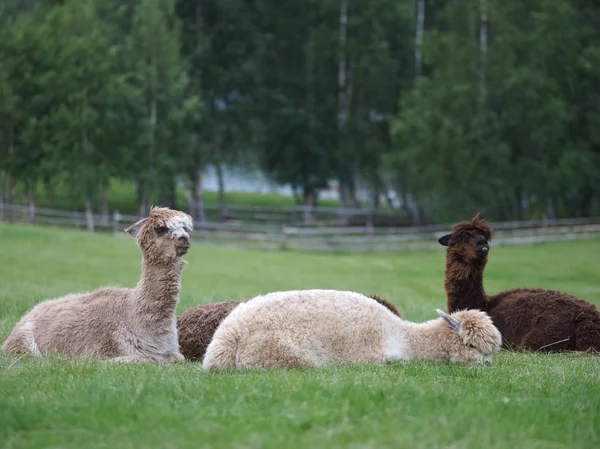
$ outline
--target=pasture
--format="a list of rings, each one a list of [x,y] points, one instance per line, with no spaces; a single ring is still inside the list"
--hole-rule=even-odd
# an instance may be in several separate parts
[[[179,366],[116,366],[102,362],[0,357],[0,447],[5,448],[188,448],[469,448],[591,448],[600,446],[600,358],[586,355],[511,354],[503,351],[487,367],[467,367],[426,363],[396,364],[385,366],[350,366],[324,369],[203,374],[199,365],[189,363]],[[179,313],[198,303],[250,297],[270,291],[309,288],[332,288],[379,294],[393,301],[408,320],[419,321],[436,318],[435,307],[446,309],[443,288],[444,253],[441,249],[387,254],[322,254],[257,251],[215,248],[197,244],[191,248],[184,274]],[[0,341],[4,340],[21,315],[42,299],[112,284],[134,286],[139,277],[142,256],[133,239],[82,232],[0,224]],[[488,293],[525,286],[561,289],[600,305],[600,239],[524,246],[492,247],[485,280]]]

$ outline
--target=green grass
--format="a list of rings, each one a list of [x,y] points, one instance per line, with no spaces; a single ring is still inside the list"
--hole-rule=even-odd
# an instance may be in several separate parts
[[[204,374],[196,363],[179,366],[114,366],[105,363],[56,359],[8,358],[0,355],[0,447],[5,448],[320,448],[591,448],[600,447],[600,359],[592,356],[519,354],[501,353],[490,367],[467,367],[426,363],[397,364],[386,366],[351,366],[323,369]],[[273,290],[307,288],[333,288],[380,294],[393,300],[407,318],[418,321],[436,317],[434,309],[443,305],[443,251],[417,251],[394,254],[319,254],[238,250],[195,245],[190,252],[184,273],[180,312],[196,304],[235,298],[244,298]],[[140,253],[132,239],[73,231],[1,225],[0,234],[0,337],[3,341],[21,315],[43,298],[115,284],[134,286],[140,271]],[[491,292],[522,286],[563,289],[600,305],[600,274],[598,268],[599,240],[493,248],[486,276],[486,288]]]

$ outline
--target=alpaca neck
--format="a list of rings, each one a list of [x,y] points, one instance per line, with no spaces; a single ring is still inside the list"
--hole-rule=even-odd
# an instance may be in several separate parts
[[[453,333],[446,324],[439,319],[435,319],[424,323],[409,323],[406,333],[407,359],[412,360],[447,361],[451,360],[450,349],[449,338],[457,338],[457,334]]]
[[[485,311],[488,309],[488,298],[483,286],[483,275],[485,267],[485,260],[478,264],[469,263],[452,257],[452,255],[448,255],[446,261],[444,286],[447,298],[447,308],[449,313],[459,310],[470,309],[479,309]]]
[[[179,294],[181,286],[181,275],[185,262],[180,258],[168,263],[156,263],[148,261],[144,258],[141,278],[135,290],[135,301],[137,310],[147,317],[150,321],[168,318],[175,316],[175,310],[179,300]]]

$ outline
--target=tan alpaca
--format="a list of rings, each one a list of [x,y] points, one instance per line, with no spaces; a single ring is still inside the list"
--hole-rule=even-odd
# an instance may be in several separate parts
[[[184,213],[166,208],[154,207],[148,216],[125,230],[137,239],[143,255],[142,276],[135,288],[106,287],[90,293],[72,294],[40,303],[21,319],[3,345],[4,352],[10,354],[24,354],[29,353],[39,356],[47,354],[58,354],[80,357],[96,357],[126,362],[176,362],[184,360],[179,350],[175,311],[179,298],[182,268],[186,262],[182,257],[190,248],[191,217]]]
[[[369,298],[354,292],[327,290],[304,290],[273,293],[255,298],[237,306],[218,328],[207,349],[203,364],[205,370],[231,369],[305,367],[349,363],[383,363],[396,360],[425,360],[471,364],[489,363],[493,354],[500,350],[502,337],[486,314],[478,310],[463,311],[448,315],[437,309],[442,318],[421,323],[413,323],[400,318],[385,307]]]

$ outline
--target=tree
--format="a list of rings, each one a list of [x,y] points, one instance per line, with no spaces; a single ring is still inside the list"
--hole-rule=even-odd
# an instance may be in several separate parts
[[[190,139],[189,129],[184,129],[184,135],[175,135],[174,129],[186,121],[186,112],[196,113],[199,103],[195,97],[187,97],[189,81],[185,64],[180,59],[180,24],[175,12],[175,1],[147,0],[140,0],[135,11],[132,34],[135,81],[135,85],[141,92],[142,103],[138,110],[142,119],[140,135],[136,146],[135,157],[130,163],[129,172],[136,178],[138,193],[139,211],[140,215],[147,215],[152,198],[160,198],[164,204],[175,208],[176,175],[182,170],[185,145],[181,145],[183,139]]]
[[[44,136],[43,147],[46,151],[46,158],[57,173],[63,173],[72,189],[84,202],[89,230],[94,229],[93,206],[107,187],[111,176],[118,174],[118,168],[122,165],[119,148],[127,121],[123,116],[130,88],[120,66],[122,49],[113,24],[103,19],[98,8],[99,3],[68,1],[61,5],[55,6],[46,14],[44,24],[40,31],[49,46],[47,53],[53,60],[53,69],[44,76],[44,90],[55,105],[40,121],[39,126]]]

